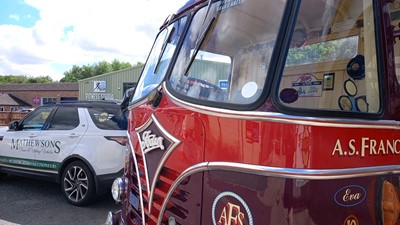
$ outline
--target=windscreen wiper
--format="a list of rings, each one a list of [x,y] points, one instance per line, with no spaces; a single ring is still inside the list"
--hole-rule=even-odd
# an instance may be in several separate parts
[[[188,76],[188,73],[190,68],[196,57],[197,53],[198,53],[203,42],[213,24],[216,19],[215,15],[210,21],[208,25],[196,42],[196,45],[194,49],[189,62],[185,69],[184,74],[186,76]]]
[[[174,34],[174,29],[175,29],[173,26],[172,28],[168,35],[164,41],[162,45],[160,53],[158,57],[157,62],[154,68],[153,74],[156,74],[158,71],[159,66],[164,53],[167,46],[168,42],[172,36],[173,32]]]
[[[184,75],[186,76],[188,75],[188,71],[192,64],[198,52],[200,47],[212,24],[214,19],[215,19],[215,15],[214,17],[210,22],[206,29],[203,31],[202,35],[197,37],[195,44],[195,48],[190,60],[186,68],[185,67]],[[206,12],[203,19],[202,26],[202,31],[206,20],[210,11],[212,3],[212,0],[209,0],[207,6]]]

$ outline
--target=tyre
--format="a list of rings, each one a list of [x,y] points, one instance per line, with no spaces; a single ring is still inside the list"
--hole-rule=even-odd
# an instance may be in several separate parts
[[[87,165],[80,161],[74,161],[67,166],[63,172],[61,181],[61,185],[62,191],[68,202],[74,205],[81,206],[87,204],[91,202],[95,196],[95,185],[94,178],[93,174]]]
[[[3,178],[7,176],[7,174],[5,173],[0,172],[0,178]]]

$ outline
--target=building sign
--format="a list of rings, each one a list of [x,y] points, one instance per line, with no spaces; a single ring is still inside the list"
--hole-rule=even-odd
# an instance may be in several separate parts
[[[219,80],[219,87],[222,89],[227,89],[229,84],[228,81],[229,80]]]
[[[37,96],[33,98],[32,101],[33,104],[36,105],[40,104],[40,98]]]
[[[94,81],[94,85],[93,92],[106,92],[106,81]]]
[[[303,75],[299,75],[296,81],[292,82],[292,87],[297,90],[299,97],[310,96],[321,96],[322,94],[322,80],[318,80],[313,74],[301,74]]]
[[[113,100],[114,98],[114,94],[112,93],[85,93],[85,99],[88,100]]]

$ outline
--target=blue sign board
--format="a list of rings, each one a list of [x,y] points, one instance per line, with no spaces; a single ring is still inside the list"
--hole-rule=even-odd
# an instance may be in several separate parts
[[[229,85],[228,80],[219,80],[219,87],[222,89],[227,89]]]

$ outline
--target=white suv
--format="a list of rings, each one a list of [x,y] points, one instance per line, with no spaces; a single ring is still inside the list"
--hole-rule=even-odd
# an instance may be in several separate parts
[[[76,205],[84,205],[95,199],[95,197],[109,191],[112,181],[123,172],[126,139],[127,119],[121,105],[115,102],[103,101],[80,101],[82,102],[49,104],[36,109],[19,121],[11,122],[8,127],[0,127],[0,174],[12,174],[44,179],[61,183],[62,192],[70,203]]]

